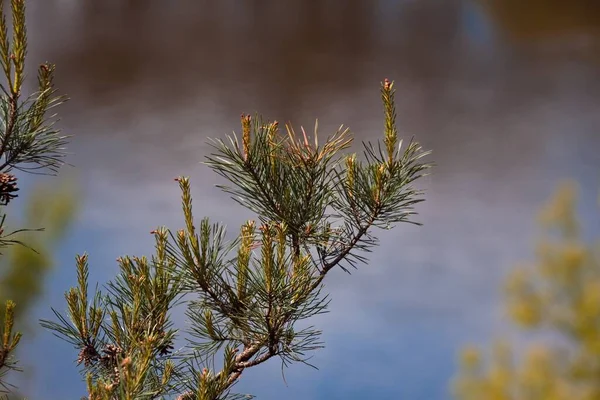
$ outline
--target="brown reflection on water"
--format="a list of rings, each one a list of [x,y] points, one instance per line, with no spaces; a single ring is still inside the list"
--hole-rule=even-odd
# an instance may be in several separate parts
[[[353,102],[359,87],[376,93],[378,81],[386,76],[405,82],[400,100],[415,104],[425,103],[436,109],[439,90],[452,80],[457,70],[469,68],[462,39],[461,16],[463,5],[456,1],[399,2],[391,5],[354,0],[345,2],[342,8],[332,1],[248,2],[179,2],[177,6],[168,7],[155,2],[146,3],[113,1],[84,3],[70,6],[72,10],[65,12],[61,2],[48,0],[36,5],[36,28],[40,35],[36,44],[43,55],[59,65],[60,87],[76,100],[69,107],[86,110],[118,104],[113,117],[127,116],[129,110],[168,113],[203,95],[227,107],[235,115],[244,110],[256,110],[294,120],[307,97],[318,97],[321,103]]]
[[[435,153],[434,159],[439,166],[431,180],[430,201],[481,202],[532,211],[549,181],[596,168],[600,163],[591,150],[600,145],[597,105],[600,101],[600,74],[597,6],[586,0],[531,2],[519,6],[511,0],[332,1],[328,0],[252,1],[209,1],[109,0],[97,1],[33,0],[31,9],[32,60],[50,60],[58,65],[58,87],[74,99],[61,111],[67,132],[76,134],[72,147],[77,153],[73,160],[80,171],[124,184],[161,181],[181,173],[198,173],[211,184],[215,176],[196,166],[206,151],[206,136],[219,137],[237,128],[239,113],[259,111],[271,118],[310,125],[317,116],[326,130],[343,123],[350,126],[360,140],[376,138],[382,127],[377,83],[386,76],[396,80],[400,131],[414,135]],[[545,40],[530,42],[522,27]],[[570,35],[575,26],[579,36]]]
[[[401,131],[415,136],[434,151],[437,164],[432,199],[444,189],[468,184],[469,190],[443,196],[490,197],[491,202],[508,195],[511,201],[534,207],[526,192],[537,193],[531,183],[554,178],[553,167],[568,176],[598,163],[589,150],[599,145],[597,105],[600,101],[598,4],[589,0],[516,2],[511,0],[330,1],[322,0],[257,1],[211,1],[107,0],[97,1],[33,0],[30,8],[32,60],[50,60],[58,65],[58,87],[74,99],[62,111],[64,127],[74,135],[75,163],[80,170],[98,174],[110,173],[122,181],[152,179],[159,170],[161,180],[193,167],[201,160],[206,136],[220,136],[237,128],[237,116],[242,112],[260,111],[272,118],[308,124],[317,116],[328,129],[343,123],[350,126],[360,139],[373,139],[382,129],[377,83],[386,76],[396,80],[399,119]],[[547,40],[529,42],[530,33]]]
[[[36,0],[32,5],[34,59],[49,59],[58,64],[60,88],[74,99],[67,109],[75,116],[87,115],[100,107],[113,107],[111,121],[103,121],[109,126],[136,115],[147,113],[165,114],[185,107],[198,98],[206,98],[227,108],[227,112],[236,115],[243,111],[260,111],[280,118],[295,119],[303,109],[322,118],[304,103],[317,99],[319,104],[352,103],[362,90],[377,90],[377,82],[387,75],[403,84],[399,101],[407,106],[408,113],[437,111],[453,104],[441,104],[441,93],[463,77],[488,80],[494,85],[531,80],[523,63],[533,55],[540,60],[539,50],[530,48],[515,57],[511,48],[497,39],[489,39],[484,50],[472,48],[468,41],[481,34],[469,32],[464,20],[465,11],[483,3],[480,19],[490,18],[489,30],[522,38],[525,32],[548,35],[561,41],[566,27],[577,27],[579,32],[592,35],[598,31],[598,2],[583,0],[542,2],[531,1],[524,5],[511,0],[482,0],[475,2],[452,0],[433,0],[409,2],[347,0],[343,2],[312,0],[278,2],[260,1],[184,1],[172,2],[124,0],[84,1]],[[566,58],[592,57],[597,47],[581,47],[574,38],[544,62],[552,75]],[[528,100],[530,88],[517,84],[506,94],[497,94],[502,107],[502,97]],[[566,75],[559,72],[552,80],[558,80]]]
[[[593,0],[573,0],[569,1],[559,0],[530,0],[526,1],[514,0],[476,0],[486,8],[502,30],[516,40],[522,40],[546,38],[558,38],[566,34],[587,34],[600,35],[600,2]]]
[[[311,0],[284,2],[185,1],[169,6],[159,2],[119,1],[94,1],[72,6],[70,14],[59,14],[59,1],[45,1],[37,6],[37,13],[45,18],[39,22],[39,32],[57,31],[61,39],[39,45],[59,65],[63,89],[77,99],[79,106],[85,107],[119,103],[124,108],[141,101],[145,106],[163,111],[184,106],[186,101],[209,92],[215,99],[241,109],[235,98],[247,96],[259,97],[264,108],[276,108],[286,115],[294,109],[301,93],[314,88],[325,91],[337,83],[350,82],[355,85],[361,81],[360,65],[371,58],[376,50],[370,26],[374,9],[367,2],[352,0],[344,2],[344,7],[336,7],[334,3]]]

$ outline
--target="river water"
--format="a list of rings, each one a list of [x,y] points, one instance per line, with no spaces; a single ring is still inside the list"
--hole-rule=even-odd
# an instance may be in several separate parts
[[[448,398],[448,383],[455,370],[456,353],[466,342],[488,343],[504,326],[497,290],[509,266],[532,255],[535,212],[562,178],[575,178],[582,186],[582,214],[592,225],[599,222],[595,210],[600,178],[600,3],[587,0],[522,2],[510,0],[333,1],[321,0],[267,1],[41,0],[29,2],[30,65],[47,60],[57,64],[57,86],[72,99],[61,110],[63,131],[73,135],[70,160],[85,193],[84,210],[52,276],[36,317],[49,317],[49,306],[63,310],[62,293],[75,282],[74,253],[89,251],[93,280],[104,282],[116,272],[115,257],[125,254],[151,254],[153,243],[148,231],[159,225],[180,227],[179,194],[172,177],[190,174],[194,188],[196,214],[225,222],[234,232],[249,215],[213,185],[222,181],[200,163],[208,152],[207,137],[222,137],[239,127],[239,114],[257,111],[270,118],[311,127],[316,117],[324,135],[343,123],[351,128],[357,141],[380,139],[383,127],[378,83],[385,78],[395,79],[399,128],[404,137],[415,136],[432,154],[436,167],[423,183],[427,200],[418,207],[423,228],[407,225],[381,235],[381,246],[370,257],[371,262],[349,276],[337,270],[326,284],[332,298],[331,313],[314,322],[325,331],[326,348],[313,359],[320,371],[301,366],[290,369],[283,384],[277,362],[247,373],[238,388],[266,399],[386,398],[435,400]],[[33,399],[75,399],[84,392],[73,362],[77,353],[45,332],[38,332],[24,353],[25,363],[34,364],[24,391]]]

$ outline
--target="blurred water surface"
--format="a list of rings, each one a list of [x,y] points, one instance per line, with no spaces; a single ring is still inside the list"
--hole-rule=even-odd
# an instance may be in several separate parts
[[[371,263],[350,276],[336,271],[326,284],[333,297],[331,313],[315,322],[324,329],[327,347],[312,360],[322,369],[318,372],[302,366],[290,369],[285,387],[276,362],[246,374],[238,388],[266,398],[311,399],[368,398],[445,400],[457,349],[467,341],[484,341],[503,324],[498,306],[498,286],[509,264],[531,255],[535,211],[561,178],[577,178],[583,185],[582,211],[587,220],[599,222],[593,213],[598,185],[600,157],[600,3],[592,0],[370,1],[293,0],[285,1],[31,0],[29,4],[30,66],[48,59],[58,65],[57,87],[73,99],[62,108],[62,128],[74,136],[71,157],[86,192],[85,212],[68,246],[61,250],[61,265],[52,278],[47,295],[35,316],[49,317],[49,305],[63,310],[62,294],[75,280],[73,254],[89,251],[93,279],[103,282],[115,273],[117,255],[151,253],[153,244],[148,231],[158,225],[180,227],[179,193],[171,178],[181,174],[192,175],[197,213],[225,222],[234,233],[249,215],[213,186],[221,180],[200,164],[207,152],[206,137],[221,137],[238,128],[240,113],[257,111],[270,118],[312,127],[316,117],[324,135],[343,123],[353,130],[358,141],[379,139],[383,128],[378,82],[387,77],[396,81],[398,120],[403,137],[415,136],[432,154],[437,167],[424,182],[428,200],[419,207],[421,228],[407,225],[381,235],[383,244],[371,257]],[[23,357],[34,366],[26,392],[33,399],[75,399],[84,393],[73,362],[77,353],[44,331],[31,340]]]

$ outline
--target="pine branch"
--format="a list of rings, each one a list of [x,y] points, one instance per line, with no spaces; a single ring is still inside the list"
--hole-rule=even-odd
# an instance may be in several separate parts
[[[179,393],[179,400],[211,400],[240,399],[230,391],[246,370],[278,357],[284,367],[294,362],[309,364],[310,353],[323,347],[320,331],[311,326],[297,331],[297,323],[328,311],[328,296],[322,294],[324,277],[337,265],[346,270],[345,263],[355,267],[378,242],[371,232],[374,227],[388,229],[397,222],[410,222],[421,193],[411,185],[430,167],[419,160],[428,153],[412,140],[404,149],[396,134],[393,84],[387,81],[381,84],[385,118],[384,147],[364,144],[364,161],[358,161],[354,155],[345,157],[340,154],[353,140],[343,126],[319,145],[316,123],[313,143],[303,128],[298,135],[289,124],[285,135],[280,134],[277,123],[242,115],[241,144],[234,135],[225,141],[212,142],[216,152],[207,158],[207,164],[233,186],[220,186],[240,204],[257,213],[259,225],[250,220],[243,225],[237,238],[227,243],[225,228],[204,218],[197,229],[193,215],[190,183],[187,177],[176,178],[181,191],[184,228],[174,232],[162,228],[152,232],[157,239],[156,254],[152,259],[124,257],[119,259],[120,275],[107,285],[107,296],[96,295],[90,306],[87,299],[87,264],[79,260],[79,286],[67,293],[69,321],[56,312],[59,322],[44,322],[45,326],[77,347],[87,375],[89,399],[144,398],[153,399],[165,393]],[[172,341],[180,331],[170,327],[169,312],[184,295],[188,306],[185,313],[189,321],[185,346],[172,354]],[[222,365],[214,367],[216,356],[222,356]]]

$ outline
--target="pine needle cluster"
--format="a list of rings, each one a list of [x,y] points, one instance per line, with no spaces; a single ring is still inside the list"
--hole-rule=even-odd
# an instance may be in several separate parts
[[[48,112],[66,100],[65,96],[57,96],[53,83],[55,66],[46,62],[38,67],[38,89],[24,99],[22,89],[25,77],[25,61],[27,53],[27,31],[25,21],[25,0],[10,0],[10,9],[12,20],[12,35],[9,36],[9,24],[6,17],[4,1],[0,1],[0,65],[6,81],[0,84],[0,250],[12,244],[25,245],[15,236],[20,232],[32,230],[27,228],[5,233],[6,214],[3,209],[18,196],[18,178],[12,172],[17,171],[36,174],[55,174],[63,163],[68,136],[61,135],[59,130],[55,127],[56,115]],[[1,317],[3,334],[0,349],[0,385],[6,388],[4,376],[9,370],[17,369],[14,353],[21,334],[14,332],[15,303],[7,300],[5,316]]]
[[[366,261],[364,254],[378,243],[372,228],[389,229],[399,222],[413,222],[414,206],[423,200],[422,193],[413,184],[431,165],[421,160],[427,154],[415,140],[404,144],[397,134],[393,83],[386,80],[380,85],[385,115],[384,145],[365,143],[362,161],[355,154],[343,155],[354,139],[343,126],[323,141],[319,141],[317,123],[311,138],[303,128],[298,134],[290,124],[282,131],[278,123],[242,114],[242,137],[233,135],[224,140],[212,140],[213,151],[205,163],[230,183],[220,187],[232,195],[234,200],[257,215],[257,220],[244,222],[236,239],[227,242],[224,227],[205,218],[198,223],[193,216],[190,182],[187,177],[175,178],[181,190],[185,228],[176,231],[160,228],[152,232],[156,241],[156,254],[150,258],[119,258],[120,274],[106,285],[106,290],[89,294],[87,255],[77,257],[78,285],[66,293],[67,315],[55,311],[56,321],[43,321],[43,325],[74,345],[88,383],[88,399],[151,399],[173,396],[181,400],[207,400],[249,398],[230,391],[246,370],[277,357],[284,367],[294,362],[307,363],[312,352],[323,347],[320,330],[301,322],[327,311],[328,296],[323,293],[323,281],[332,268],[339,267],[347,271]],[[174,329],[170,313],[180,302],[185,304],[189,328],[185,330]],[[180,335],[186,339],[185,347],[174,351],[174,339]]]
[[[9,35],[9,27],[4,10],[4,1],[0,1],[0,65],[6,79],[5,83],[0,83],[0,248],[19,242],[13,236],[20,231],[5,233],[3,228],[6,215],[1,209],[17,196],[18,189],[17,178],[12,172],[19,171],[35,174],[55,174],[64,162],[65,152],[68,136],[61,135],[60,130],[55,127],[56,115],[48,113],[66,100],[66,96],[59,96],[53,85],[55,66],[48,63],[41,64],[38,69],[38,89],[24,99],[22,93],[22,88],[25,77],[25,60],[27,52],[27,31],[25,21],[25,0],[10,0],[12,20],[12,39]]]

